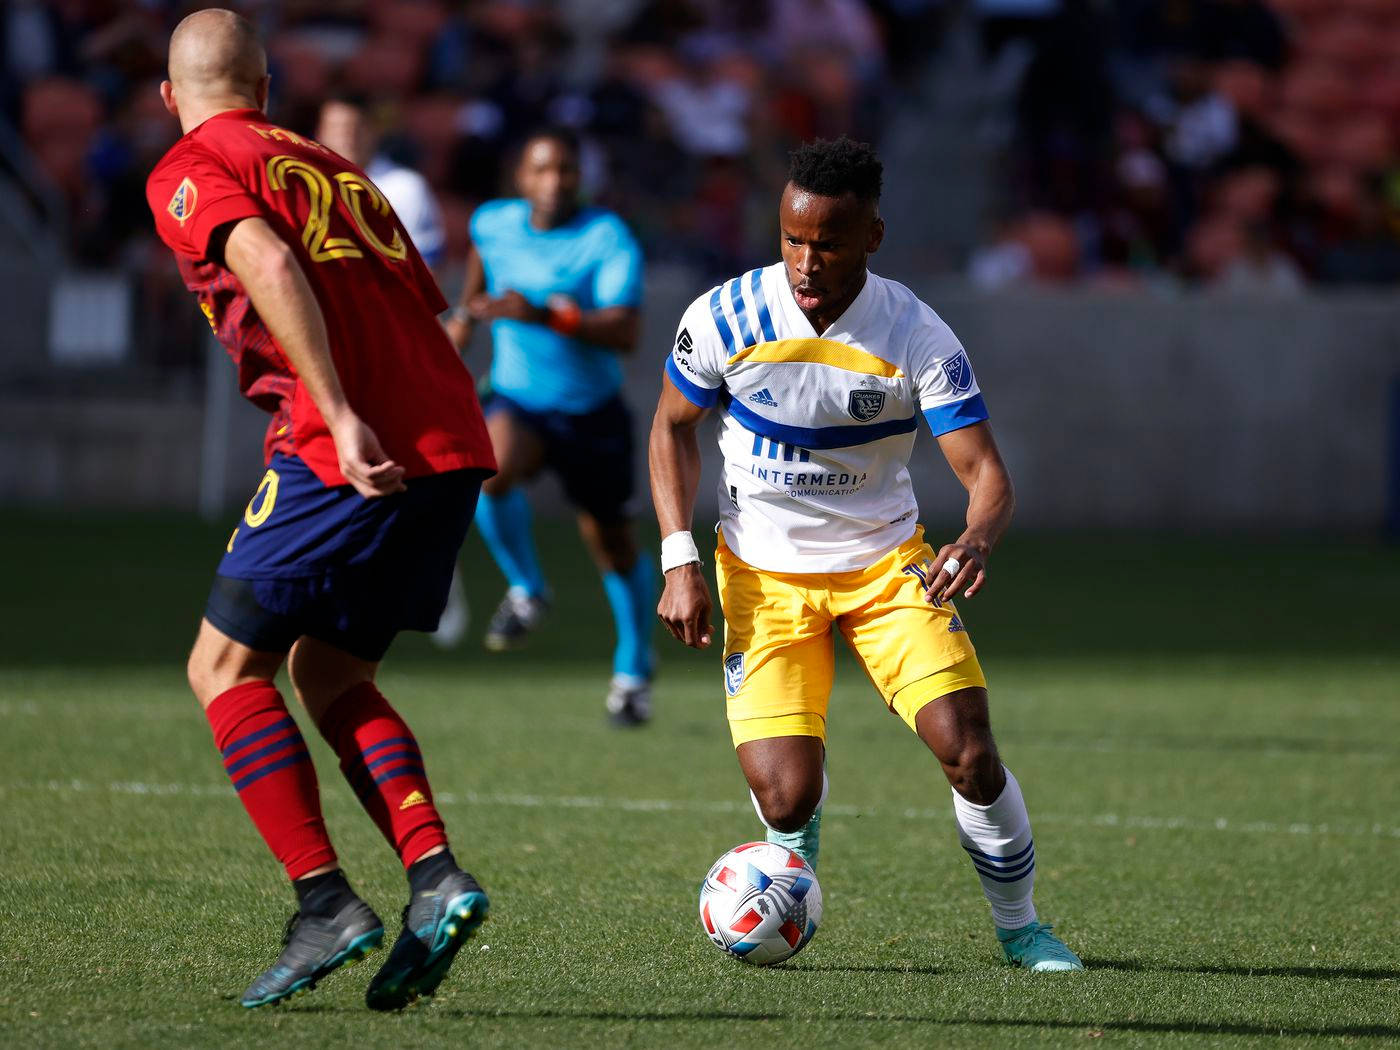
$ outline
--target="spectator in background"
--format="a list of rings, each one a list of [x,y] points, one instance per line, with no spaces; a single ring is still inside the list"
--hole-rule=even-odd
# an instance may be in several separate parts
[[[362,168],[387,199],[416,248],[431,268],[441,261],[445,233],[440,209],[426,180],[413,169],[396,163],[378,149],[379,139],[365,99],[357,95],[339,95],[328,99],[321,107],[315,138],[321,143]]]

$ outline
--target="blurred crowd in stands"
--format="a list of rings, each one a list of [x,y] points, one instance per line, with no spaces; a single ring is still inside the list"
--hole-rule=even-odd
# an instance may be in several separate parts
[[[1400,267],[1400,0],[243,0],[228,0],[260,24],[272,59],[274,120],[312,135],[323,99],[347,91],[370,98],[383,152],[425,175],[447,219],[446,267],[464,256],[468,214],[480,201],[507,191],[512,150],[532,127],[562,123],[583,133],[586,192],[627,216],[653,261],[679,261],[711,277],[771,259],[773,190],[782,183],[786,151],[802,139],[846,133],[879,143],[891,109],[937,54],[944,28],[954,16],[976,19],[981,77],[992,95],[1001,84],[1015,118],[989,134],[997,222],[967,267],[979,287],[1080,281],[1111,287],[1189,284],[1246,291],[1291,292],[1307,284],[1396,283]],[[0,11],[0,108],[66,207],[68,256],[78,266],[168,267],[165,253],[155,253],[143,190],[145,175],[179,132],[157,98],[169,28],[198,4],[171,0],[9,0]]]
[[[258,23],[268,43],[273,87],[271,117],[296,131],[313,134],[321,101],[338,92],[353,92],[371,100],[383,151],[424,174],[438,197],[447,224],[446,265],[464,256],[468,214],[481,201],[508,191],[511,153],[530,129],[561,123],[583,133],[586,192],[594,201],[615,207],[632,223],[652,260],[677,260],[716,275],[772,254],[772,188],[782,182],[788,148],[807,138],[845,133],[876,140],[893,91],[939,20],[941,0],[561,0],[557,2],[444,0],[227,0]],[[4,60],[0,100],[37,162],[68,206],[70,255],[78,265],[140,265],[151,248],[151,222],[143,195],[144,177],[179,133],[157,96],[169,31],[182,15],[205,4],[159,0],[9,0],[0,16]]]
[[[1016,120],[1005,149],[1007,190],[997,235],[970,260],[970,275],[982,287],[1086,280],[1110,287],[1183,282],[1229,291],[1290,294],[1306,284],[1395,284],[1400,278],[1400,7],[1398,0],[1046,0],[983,0],[982,42],[988,66],[1013,84]]]

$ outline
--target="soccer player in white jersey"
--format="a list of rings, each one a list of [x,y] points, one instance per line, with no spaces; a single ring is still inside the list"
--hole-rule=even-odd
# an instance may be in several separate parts
[[[725,622],[724,679],[731,736],[769,841],[789,845],[815,865],[827,782],[824,766],[827,705],[833,677],[833,627],[845,637],[882,697],[934,753],[949,780],[959,837],[983,886],[1007,961],[1034,971],[1080,970],[1083,963],[1038,920],[1032,897],[1036,853],[1019,783],[1001,763],[990,729],[986,680],[952,598],[973,596],[985,586],[987,559],[1011,519],[1014,497],[967,354],[945,323],[904,286],[867,272],[885,230],[877,209],[883,168],[870,147],[844,139],[809,143],[795,151],[779,210],[782,262],[738,277],[702,295],[685,311],[668,364],[650,439],[650,468],[661,533],[665,585],[657,613],[676,639],[699,649],[711,644],[711,601],[690,529],[700,471],[696,426],[714,407],[721,411],[719,441],[724,460],[716,573]],[[965,530],[936,551],[925,542],[907,468],[921,414],[969,496]]]

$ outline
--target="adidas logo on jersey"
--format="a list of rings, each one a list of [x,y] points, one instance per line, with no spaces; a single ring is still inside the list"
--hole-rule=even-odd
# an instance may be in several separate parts
[[[778,407],[778,403],[773,397],[768,388],[764,388],[759,391],[748,398],[751,402],[769,407]]]

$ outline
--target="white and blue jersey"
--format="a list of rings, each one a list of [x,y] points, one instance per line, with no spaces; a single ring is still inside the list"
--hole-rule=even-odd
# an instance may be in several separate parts
[[[530,203],[519,198],[487,202],[472,215],[470,234],[484,266],[487,290],[493,297],[513,289],[541,308],[552,294],[568,295],[584,311],[620,306],[639,307],[642,296],[642,252],[620,217],[602,208],[584,207],[564,225],[543,231],[530,226]],[[617,352],[569,338],[543,325],[507,320],[492,322],[493,358],[490,376],[491,388],[534,412],[587,413],[616,396],[624,378]]]
[[[914,534],[918,510],[907,468],[920,414],[937,436],[987,419],[987,411],[965,350],[946,324],[906,287],[870,273],[851,307],[824,332],[818,333],[794,301],[782,263],[740,276],[700,296],[684,313],[666,369],[671,381],[694,405],[721,409],[719,442],[724,461],[720,503],[721,525],[728,548],[749,565],[775,572],[824,573],[863,569]]]

